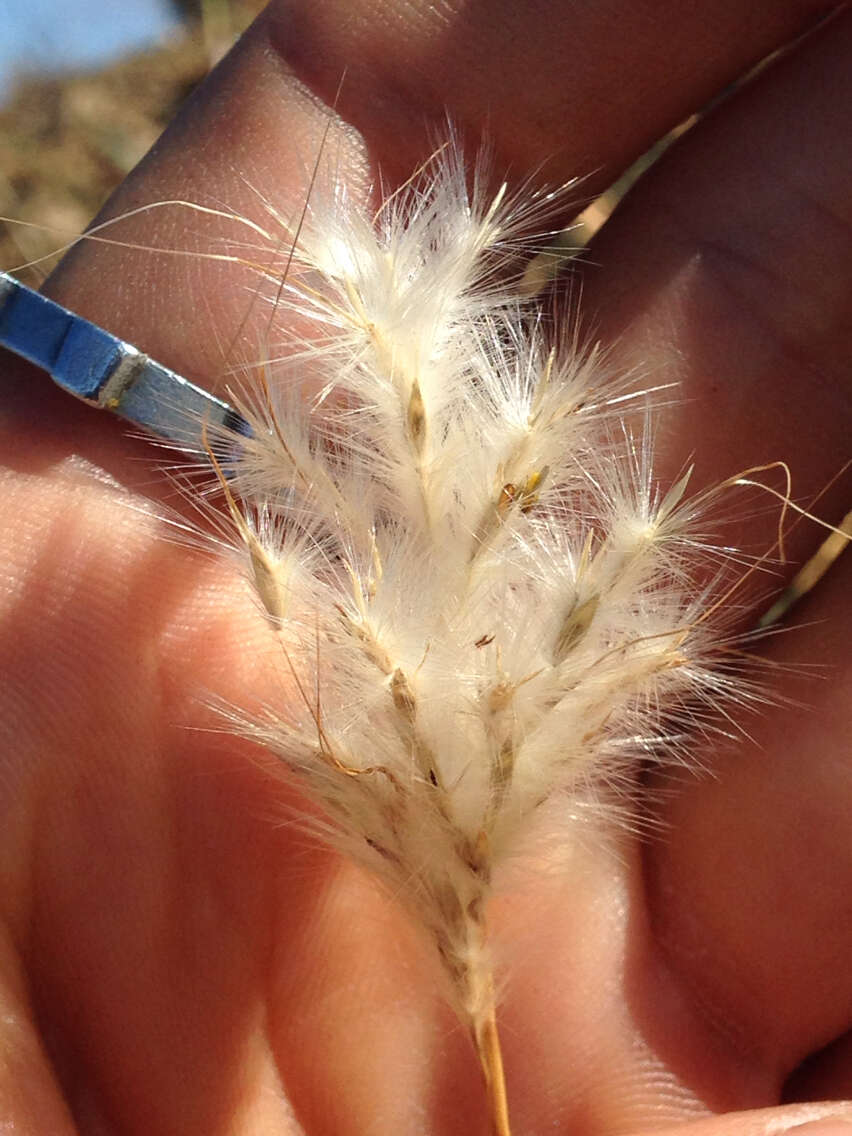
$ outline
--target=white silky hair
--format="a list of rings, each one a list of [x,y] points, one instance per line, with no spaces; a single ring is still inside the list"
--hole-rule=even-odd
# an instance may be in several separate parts
[[[743,689],[729,667],[709,541],[702,529],[706,499],[687,499],[688,472],[670,487],[657,487],[651,469],[652,427],[629,428],[644,398],[611,375],[603,352],[559,331],[531,301],[519,298],[511,271],[527,230],[548,200],[489,193],[483,168],[468,176],[457,147],[449,144],[373,215],[338,186],[310,196],[285,278],[273,288],[276,326],[296,328],[277,357],[246,381],[238,404],[253,433],[225,440],[235,455],[222,477],[245,571],[277,636],[285,663],[280,700],[239,728],[265,745],[327,820],[326,833],[342,850],[384,880],[438,947],[455,1009],[472,1031],[489,1077],[486,1032],[495,1010],[485,911],[497,875],[541,823],[551,826],[597,792],[623,793],[647,762],[687,761],[690,725],[705,733],[715,706]]]

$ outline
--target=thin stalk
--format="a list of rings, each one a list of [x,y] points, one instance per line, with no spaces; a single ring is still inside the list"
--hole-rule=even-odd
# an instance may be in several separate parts
[[[511,1136],[506,1087],[501,1047],[492,988],[491,993],[491,1000],[486,1016],[475,1032],[474,1040],[484,1077],[487,1091],[494,1136]],[[489,980],[489,987],[493,986]]]
[[[511,1136],[506,1086],[499,1032],[497,1024],[493,969],[488,948],[488,931],[484,911],[484,894],[475,899],[468,896],[462,934],[461,952],[457,957],[465,960],[456,975],[467,1006],[473,1042],[484,1077],[492,1126],[492,1136]]]

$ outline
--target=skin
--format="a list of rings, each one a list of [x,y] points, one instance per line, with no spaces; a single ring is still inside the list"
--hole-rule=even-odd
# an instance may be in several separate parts
[[[486,1135],[484,1096],[470,1045],[435,992],[436,964],[389,902],[356,872],[281,821],[292,798],[254,753],[218,732],[203,699],[212,691],[247,704],[263,682],[263,639],[241,586],[225,566],[164,541],[149,504],[173,500],[144,443],[126,438],[117,422],[69,401],[43,378],[4,358],[0,415],[3,519],[0,553],[0,1121],[19,1136],[167,1134]],[[514,1136],[560,1131],[597,1135],[679,1128],[696,1136],[756,1136],[827,1118],[812,1136],[844,1130],[852,1117],[852,847],[848,726],[849,568],[841,563],[807,604],[798,628],[763,647],[782,706],[746,722],[750,737],[703,754],[715,777],[668,779],[649,807],[664,826],[653,840],[581,843],[565,872],[500,900],[494,914],[509,976],[501,1015]],[[498,172],[555,182],[589,172],[584,193],[603,186],[650,143],[762,57],[809,29],[827,9],[804,0],[684,3],[604,0],[591,4],[298,0],[272,5],[109,203],[107,216],[174,196],[264,217],[258,192],[286,213],[297,205],[331,104],[335,105],[326,147],[355,192],[365,192],[379,166],[392,185],[424,158],[448,113],[473,148],[486,130]],[[679,386],[679,401],[661,412],[658,465],[665,478],[696,453],[696,485],[714,483],[758,462],[786,459],[805,502],[833,479],[849,456],[848,362],[852,341],[852,13],[843,11],[701,124],[653,171],[608,225],[581,269],[584,317],[623,365]],[[214,387],[264,330],[239,267],[83,242],[49,282],[49,293],[195,379]],[[161,209],[124,222],[115,237],[147,246],[186,247],[186,213]],[[777,516],[766,509],[725,534],[757,552],[772,544]],[[792,534],[778,586],[821,536],[803,523]],[[219,221],[191,218],[193,248],[234,237]],[[848,498],[848,478],[821,497],[819,513],[836,522]]]

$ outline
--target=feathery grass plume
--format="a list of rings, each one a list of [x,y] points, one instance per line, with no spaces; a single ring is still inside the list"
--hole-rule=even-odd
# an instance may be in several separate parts
[[[541,201],[512,201],[504,189],[489,197],[482,175],[468,181],[458,152],[449,145],[372,216],[340,188],[308,201],[286,277],[276,288],[275,304],[294,331],[285,352],[248,381],[237,401],[253,433],[232,439],[234,458],[224,470],[211,453],[258,604],[278,638],[286,673],[280,700],[240,728],[267,747],[327,820],[335,845],[387,883],[436,946],[456,1013],[470,1030],[486,1078],[495,1133],[508,1136],[509,1122],[497,1028],[487,915],[495,874],[540,825],[602,785],[625,785],[639,760],[681,758],[686,725],[706,726],[707,710],[734,685],[715,664],[724,656],[711,630],[712,588],[699,580],[704,551],[697,504],[685,499],[688,474],[664,492],[652,481],[648,438],[633,439],[622,420],[627,390],[610,382],[601,356],[552,330],[529,302],[518,300],[501,269]]]

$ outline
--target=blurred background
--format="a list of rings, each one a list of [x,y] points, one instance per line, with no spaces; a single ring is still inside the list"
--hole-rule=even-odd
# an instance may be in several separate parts
[[[261,9],[265,0],[126,0],[113,4],[99,0],[0,0],[0,217],[30,224],[0,222],[0,268],[11,270],[26,283],[37,286],[55,262],[53,251],[81,232],[115,186],[150,147],[180,105]]]

